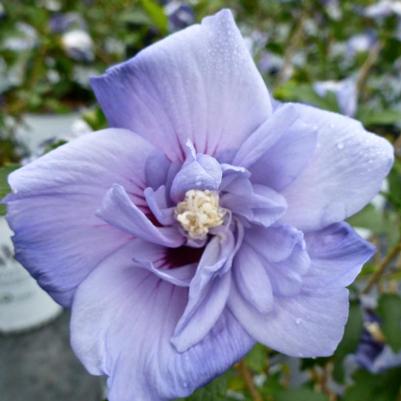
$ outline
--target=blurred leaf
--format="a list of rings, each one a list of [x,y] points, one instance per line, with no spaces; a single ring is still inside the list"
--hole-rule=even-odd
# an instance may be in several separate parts
[[[389,187],[389,197],[393,204],[399,209],[401,209],[401,161],[395,158],[395,162],[393,168],[390,173],[388,177]]]
[[[376,233],[380,233],[385,231],[385,225],[382,213],[378,210],[371,204],[369,204],[355,215],[348,219],[348,221],[352,226],[357,227],[365,228],[373,231]]]
[[[327,95],[321,98],[314,90],[311,84],[300,84],[294,81],[290,80],[275,89],[274,95],[277,99],[287,101],[296,101],[313,105],[327,110],[339,112],[337,101],[335,95],[331,92],[327,93]]]
[[[107,128],[107,121],[105,116],[100,107],[96,106],[96,107],[86,111],[82,114],[82,117],[87,124],[94,130],[99,130],[105,128]]]
[[[355,303],[351,303],[348,320],[345,329],[344,336],[337,349],[334,356],[335,360],[334,370],[333,374],[335,379],[341,383],[344,379],[343,361],[348,354],[353,353],[356,349],[359,343],[362,334],[363,328],[363,320],[362,311],[360,305],[354,302]]]
[[[380,325],[387,342],[394,352],[398,352],[401,351],[401,296],[394,294],[383,294],[379,300],[377,312],[381,320]]]
[[[369,108],[361,106],[358,111],[357,115],[357,119],[362,121],[364,125],[389,125],[401,122],[401,112],[398,110],[386,109],[388,110],[373,110]]]
[[[372,374],[363,370],[357,371],[353,377],[353,385],[347,389],[343,401],[396,401],[400,388],[401,368],[389,370],[381,374]]]
[[[323,394],[314,392],[313,390],[306,387],[296,389],[291,389],[283,390],[275,396],[275,401],[328,401],[328,397]],[[358,400],[361,401],[363,400]]]
[[[267,359],[268,351],[266,347],[260,344],[256,344],[252,350],[248,353],[245,359],[247,366],[255,372],[261,372],[266,369],[267,365]]]
[[[8,175],[14,170],[20,166],[13,164],[12,165],[8,165],[6,166],[0,167],[0,200],[6,195],[10,192],[10,188],[8,184],[7,179]],[[5,205],[0,204],[0,216],[5,214],[6,210]]]
[[[271,400],[271,396],[274,396],[284,390],[282,382],[283,376],[281,370],[280,372],[272,373],[270,372],[267,378],[267,379],[263,385],[260,389],[260,391],[262,396],[266,397],[267,400]]]
[[[154,0],[142,0],[141,2],[145,11],[155,26],[159,29],[162,34],[166,34],[168,31],[168,19],[164,12],[163,8]]]
[[[121,17],[121,21],[131,23],[137,25],[148,25],[151,21],[149,16],[140,9],[136,9],[138,10],[129,11],[125,12]]]
[[[225,374],[217,378],[210,383],[194,392],[191,396],[185,398],[186,401],[226,401],[226,396],[228,385],[228,376],[230,375],[230,371]],[[180,399],[179,401],[183,401],[184,399]]]

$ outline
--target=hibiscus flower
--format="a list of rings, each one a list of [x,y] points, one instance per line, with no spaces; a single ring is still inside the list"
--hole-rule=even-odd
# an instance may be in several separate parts
[[[348,117],[300,104],[278,104],[273,101],[228,10],[224,10],[145,49],[129,61],[113,67],[90,82],[111,128],[84,135],[10,174],[9,181],[13,193],[7,197],[8,221],[14,232],[15,256],[58,303],[72,308],[71,338],[76,354],[91,374],[107,375],[110,401],[160,401],[186,396],[237,362],[257,341],[285,354],[302,358],[332,355],[342,336],[348,313],[348,287],[373,252],[373,248],[342,221],[359,210],[377,193],[393,161],[392,147],[383,139],[365,131],[360,123]]]

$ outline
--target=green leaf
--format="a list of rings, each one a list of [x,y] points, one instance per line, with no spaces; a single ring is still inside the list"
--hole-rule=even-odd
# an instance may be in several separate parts
[[[328,401],[328,397],[321,393],[317,393],[307,387],[303,387],[298,389],[286,389],[279,393],[275,397],[275,401]],[[358,400],[361,401],[363,400]]]
[[[159,29],[162,34],[166,34],[168,31],[168,19],[164,12],[163,8],[153,0],[142,0],[141,2],[144,9],[147,14],[152,21],[155,26]]]
[[[384,335],[388,344],[395,353],[401,351],[401,297],[396,294],[383,294],[379,300],[377,312],[381,320],[380,325]]]
[[[387,371],[381,374],[372,374],[363,370],[357,371],[353,378],[353,385],[347,389],[343,401],[396,401],[400,388],[401,368],[395,368]]]
[[[8,184],[7,179],[8,175],[14,170],[19,167],[19,166],[15,164],[14,164],[9,165],[0,167],[0,200],[10,192],[10,188]],[[0,205],[0,216],[5,214],[6,210],[5,205]]]
[[[230,375],[230,371],[225,374],[217,378],[207,385],[201,388],[196,391],[189,397],[185,398],[186,401],[226,401],[226,396],[228,385],[228,376]],[[178,401],[182,401],[185,399],[180,399]]]
[[[266,369],[267,365],[267,357],[268,351],[266,347],[260,344],[256,344],[252,350],[248,353],[245,359],[247,366],[255,372],[261,372]]]
[[[324,97],[320,97],[314,90],[310,84],[300,84],[293,81],[289,81],[284,84],[276,88],[274,92],[274,95],[277,99],[287,101],[297,101],[310,104],[328,110],[338,112],[339,108],[337,102],[337,100],[333,92],[328,92]]]
[[[334,356],[335,362],[333,375],[337,381],[342,382],[344,378],[343,363],[344,359],[349,353],[353,353],[356,349],[359,343],[362,334],[363,328],[363,318],[361,309],[359,304],[353,302],[350,307],[349,315],[347,323],[345,329],[344,335],[342,340],[338,347]]]
[[[357,227],[365,228],[373,231],[376,233],[380,233],[385,232],[384,220],[381,212],[375,208],[372,204],[368,204],[368,205],[355,215],[348,219],[348,221],[352,226]]]
[[[394,110],[390,109],[386,110],[373,110],[365,107],[361,107],[358,111],[357,115],[357,119],[361,120],[364,125],[390,125],[401,122],[401,112],[398,110]]]
[[[397,208],[401,209],[401,161],[397,159],[396,158],[392,169],[388,177],[389,187],[389,196],[393,203]]]

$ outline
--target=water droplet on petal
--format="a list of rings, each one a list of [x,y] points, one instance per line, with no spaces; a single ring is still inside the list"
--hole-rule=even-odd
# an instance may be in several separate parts
[[[339,143],[336,145],[339,150],[340,148],[340,150],[344,148],[344,144],[343,143]]]
[[[300,325],[302,321],[302,319],[298,318],[297,318],[295,322],[296,322],[297,325]]]

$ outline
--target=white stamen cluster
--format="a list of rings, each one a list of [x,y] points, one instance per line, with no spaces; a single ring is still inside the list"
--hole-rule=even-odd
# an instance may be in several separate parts
[[[224,221],[224,217],[227,211],[227,210],[219,206],[219,195],[215,192],[208,190],[201,190],[193,189],[186,192],[184,200],[178,203],[175,210],[175,217],[182,227],[187,233],[190,238],[195,239],[204,239],[207,235],[210,229],[222,225]]]

